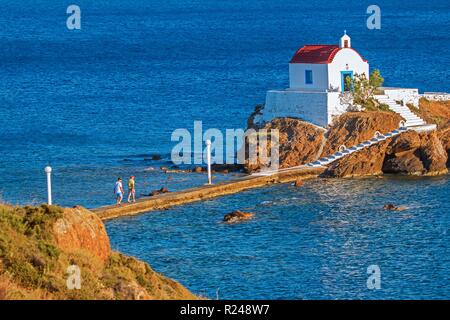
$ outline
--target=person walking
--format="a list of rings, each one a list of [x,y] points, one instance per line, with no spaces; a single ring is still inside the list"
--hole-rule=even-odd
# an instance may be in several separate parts
[[[135,176],[131,176],[128,181],[128,202],[130,203],[132,198],[133,203],[134,202],[136,202],[135,195]]]
[[[117,205],[121,205],[121,204],[123,197],[124,192],[123,189],[122,183],[122,179],[119,177],[116,182],[115,185],[114,189],[114,193],[116,197],[116,201]]]

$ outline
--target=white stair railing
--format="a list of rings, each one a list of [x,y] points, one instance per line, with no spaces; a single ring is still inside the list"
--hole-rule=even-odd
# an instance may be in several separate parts
[[[349,148],[342,146],[339,147],[339,151],[335,153],[325,157],[323,157],[313,162],[307,164],[304,166],[311,167],[319,167],[326,166],[339,159],[345,156],[353,153],[368,147],[372,145],[393,137],[402,133],[409,129],[405,126],[405,121],[401,121],[398,129],[392,131],[382,135],[379,131],[376,131],[373,138],[365,141]]]

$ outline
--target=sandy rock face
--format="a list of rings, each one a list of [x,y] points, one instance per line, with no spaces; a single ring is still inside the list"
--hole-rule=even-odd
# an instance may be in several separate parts
[[[269,130],[275,129],[279,130],[279,168],[286,168],[296,166],[317,160],[319,157],[325,143],[325,130],[300,120],[291,118],[277,118],[266,124],[263,128],[269,132]],[[251,163],[247,158],[245,165],[245,170],[248,172],[252,172],[260,170],[264,165],[259,162]],[[268,142],[267,150],[270,151],[270,142]]]
[[[64,250],[69,251],[83,249],[89,251],[97,257],[103,262],[107,260],[111,251],[109,238],[107,234],[103,223],[97,215],[81,207],[77,207],[64,209],[63,216],[54,223],[53,228],[53,232],[55,240],[58,246]]]

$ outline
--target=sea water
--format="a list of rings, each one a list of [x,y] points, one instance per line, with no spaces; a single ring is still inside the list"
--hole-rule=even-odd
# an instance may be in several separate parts
[[[317,43],[337,43],[344,30],[352,37],[352,44],[369,62],[372,69],[380,69],[388,86],[414,87],[424,91],[449,91],[450,37],[448,30],[450,15],[448,1],[378,1],[381,11],[381,30],[370,30],[366,26],[368,1],[350,1],[152,1],[74,1],[81,9],[81,30],[68,30],[66,24],[68,3],[61,1],[0,1],[0,197],[3,201],[20,204],[36,204],[46,201],[45,165],[53,166],[54,203],[66,206],[78,204],[89,207],[113,203],[113,188],[115,179],[135,175],[138,195],[164,186],[175,191],[207,182],[204,174],[164,174],[159,167],[170,165],[171,133],[178,128],[192,129],[195,120],[202,121],[204,129],[245,128],[247,118],[256,104],[264,102],[266,90],[288,87],[288,62],[299,46]],[[146,260],[159,271],[179,280],[195,292],[214,298],[217,288],[221,297],[264,298],[403,297],[448,297],[448,213],[448,177],[425,179],[340,180],[326,183],[310,182],[305,188],[295,189],[285,186],[263,189],[106,223],[114,248]],[[219,223],[224,213],[247,208],[256,213],[253,220],[233,227]],[[365,283],[367,266],[379,263],[382,277],[381,290],[369,292]],[[381,208],[386,201],[413,207],[405,212],[384,212]],[[217,174],[215,181],[234,177]],[[153,154],[162,155],[162,160],[151,160]],[[358,189],[357,195],[348,191]]]

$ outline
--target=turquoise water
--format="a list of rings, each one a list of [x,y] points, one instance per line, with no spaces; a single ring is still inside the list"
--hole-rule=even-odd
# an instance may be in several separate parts
[[[352,38],[352,44],[369,62],[372,68],[380,68],[388,86],[418,87],[422,91],[449,91],[450,9],[447,1],[378,1],[382,14],[382,30],[373,31],[366,28],[368,1],[211,1],[134,1],[116,0],[76,1],[82,12],[82,30],[73,32],[66,29],[66,1],[0,0],[0,200],[21,204],[46,202],[45,165],[53,165],[54,203],[66,206],[78,204],[90,207],[113,203],[112,190],[116,176],[136,175],[138,194],[165,187],[175,190],[203,184],[207,178],[201,174],[163,174],[159,168],[170,164],[171,132],[179,128],[192,128],[194,120],[203,120],[203,128],[243,128],[255,104],[264,102],[267,89],[287,87],[288,82],[287,63],[298,47],[307,43],[337,43],[345,28]],[[448,177],[438,179],[314,182],[299,190],[282,186],[245,193],[108,223],[113,247],[147,260],[159,271],[183,282],[196,292],[213,297],[217,288],[221,297],[321,298],[334,297],[449,297],[445,273],[448,268],[447,219]],[[257,213],[255,220],[235,226],[225,226],[219,222],[225,212],[248,207]],[[364,289],[365,269],[369,263],[380,263],[383,275],[383,289],[374,293]],[[404,213],[386,213],[379,208],[388,200],[400,204],[413,204],[414,208]],[[155,153],[163,156],[161,161],[148,160]],[[233,177],[218,175],[215,181]]]
[[[427,299],[450,298],[450,238],[450,206],[447,200],[450,196],[450,180],[447,176],[434,178],[376,178],[345,180],[311,180],[300,188],[288,185],[279,185],[207,201],[107,222],[107,230],[111,237],[113,247],[149,261],[155,269],[180,281],[194,292],[215,299],[217,289],[221,299]],[[255,213],[254,219],[229,226],[221,222],[223,215],[237,208]],[[381,290],[367,289],[368,265],[379,265],[381,272]],[[390,202],[409,207],[401,212],[383,210],[383,205]]]

